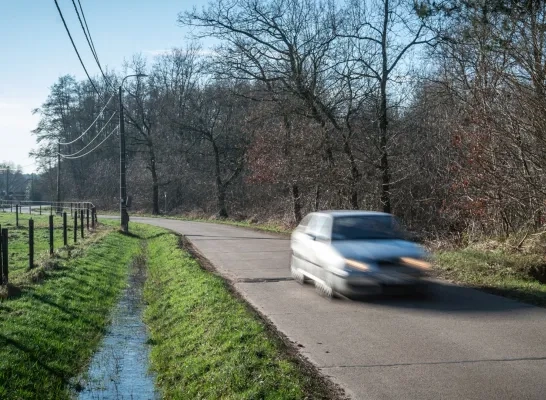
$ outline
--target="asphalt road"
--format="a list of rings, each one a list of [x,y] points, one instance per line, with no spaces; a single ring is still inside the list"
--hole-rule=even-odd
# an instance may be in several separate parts
[[[300,347],[301,352],[325,374],[344,388],[349,396],[358,399],[546,399],[546,310],[469,289],[441,283],[433,284],[431,295],[424,299],[377,299],[368,301],[328,300],[318,296],[311,285],[302,286],[291,280],[289,270],[289,243],[287,239],[231,226],[171,220],[132,217],[131,221],[153,224],[184,234],[205,257],[228,279],[232,280],[246,300],[268,317],[283,333]]]

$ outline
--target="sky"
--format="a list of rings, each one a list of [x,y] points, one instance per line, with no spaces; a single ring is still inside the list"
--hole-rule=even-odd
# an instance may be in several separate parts
[[[70,74],[81,80],[86,77],[71,44],[53,0],[0,0],[1,7],[0,20],[0,162],[12,162],[23,167],[25,173],[35,172],[34,160],[29,157],[29,152],[37,146],[32,130],[37,126],[39,116],[31,113],[46,100],[50,87],[63,75]],[[141,53],[149,58],[174,47],[183,47],[187,41],[188,31],[177,24],[177,13],[207,4],[198,0],[80,0],[101,64],[111,70],[120,70],[125,59],[130,59],[134,54]],[[71,0],[57,0],[89,73],[93,76],[101,73],[93,59],[81,29]]]

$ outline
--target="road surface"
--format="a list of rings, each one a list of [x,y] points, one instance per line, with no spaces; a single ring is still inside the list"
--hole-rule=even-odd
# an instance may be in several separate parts
[[[377,299],[370,301],[328,300],[318,296],[311,285],[302,286],[289,279],[289,239],[231,226],[161,219],[131,217],[131,222],[143,222],[167,228],[185,235],[202,254],[228,279],[232,280],[244,298],[274,323],[278,329],[299,346],[301,352],[325,374],[342,387],[354,399],[538,399],[546,400],[546,310],[477,291],[448,284],[435,283],[428,299]]]

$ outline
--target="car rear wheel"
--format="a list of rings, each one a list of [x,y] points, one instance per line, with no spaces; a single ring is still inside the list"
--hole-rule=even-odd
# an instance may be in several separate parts
[[[318,294],[323,297],[331,299],[332,298],[334,298],[334,292],[332,288],[327,284],[323,282],[315,281],[315,288]]]
[[[292,278],[297,282],[303,285],[306,281],[306,278],[304,274],[296,267],[295,257],[296,256],[292,255],[290,269]]]

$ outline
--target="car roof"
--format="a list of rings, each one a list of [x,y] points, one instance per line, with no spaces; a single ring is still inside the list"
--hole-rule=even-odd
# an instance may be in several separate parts
[[[314,214],[326,214],[331,216],[335,218],[335,217],[368,216],[392,216],[392,214],[381,212],[373,211],[351,210],[327,210],[323,211],[319,211]]]

